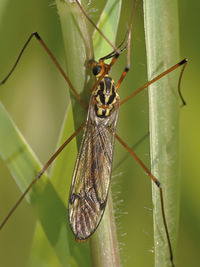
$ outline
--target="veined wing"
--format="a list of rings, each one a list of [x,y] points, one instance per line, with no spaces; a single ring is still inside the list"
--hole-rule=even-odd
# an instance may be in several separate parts
[[[118,113],[118,108],[113,110],[109,116],[105,118],[101,118],[96,115],[94,105],[92,105],[92,98],[91,98],[86,125],[84,132],[83,138],[78,155],[73,175],[69,198],[69,219],[72,230],[77,239],[82,240],[87,239],[96,229],[101,219],[104,212],[108,194],[112,166],[113,154],[113,149],[115,138],[116,125]]]

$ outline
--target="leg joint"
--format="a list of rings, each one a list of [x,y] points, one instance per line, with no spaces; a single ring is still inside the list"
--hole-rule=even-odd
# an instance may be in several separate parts
[[[39,40],[41,40],[41,38],[37,32],[34,32],[33,35]]]
[[[162,188],[161,184],[156,178],[155,183],[159,188]]]

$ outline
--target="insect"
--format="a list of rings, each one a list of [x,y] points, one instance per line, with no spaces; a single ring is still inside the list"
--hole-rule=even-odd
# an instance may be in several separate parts
[[[93,73],[100,77],[101,81],[99,79],[92,91],[92,96],[90,102],[87,120],[82,145],[78,157],[74,173],[74,177],[72,183],[69,200],[69,214],[71,227],[76,238],[80,240],[87,239],[96,229],[102,217],[105,208],[110,181],[112,159],[113,155],[113,148],[118,109],[120,104],[119,98],[117,91],[129,68],[126,68],[115,88],[112,78],[109,75],[109,70],[118,58],[119,53],[116,47],[112,53],[100,59],[99,64],[92,60],[90,63]],[[157,179],[156,179],[122,140],[120,137],[116,136],[120,143],[135,157],[158,187],[161,187]],[[50,160],[40,173],[37,176],[37,180],[63,148],[63,146]],[[186,61],[184,60],[162,74],[157,79],[163,76],[181,65],[185,66]],[[31,37],[36,37],[38,41],[45,45],[38,34],[34,33]],[[107,65],[103,62],[110,57],[112,59],[111,64]],[[97,172],[104,173],[104,179],[100,181],[100,174]],[[139,90],[137,92],[141,91],[151,83],[154,81],[147,84]],[[75,133],[79,132],[84,126],[81,126]],[[125,99],[121,104],[125,103],[129,99]],[[81,176],[81,175],[83,171],[84,177]],[[28,187],[31,188],[33,183]]]

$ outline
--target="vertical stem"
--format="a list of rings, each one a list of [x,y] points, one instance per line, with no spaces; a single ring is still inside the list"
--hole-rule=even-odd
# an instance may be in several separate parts
[[[93,57],[93,51],[90,38],[92,35],[88,33],[88,27],[90,27],[87,20],[81,12],[76,3],[71,4],[67,2],[67,4],[60,0],[56,1],[61,23],[66,53],[66,58],[68,74],[71,81],[75,88],[76,88],[82,99],[88,103],[89,94],[89,90],[93,86],[88,84],[87,61]],[[94,266],[120,266],[118,246],[112,204],[111,193],[109,193],[106,210],[103,218],[95,234],[90,239],[90,244],[93,262]],[[110,31],[108,36],[112,43],[114,42],[116,35],[121,4],[121,0],[109,0],[107,7],[110,6],[110,12],[107,8],[106,18],[103,24],[103,27],[107,27],[114,28],[114,30]],[[78,128],[82,122],[87,117],[85,112],[72,94],[72,103],[74,116],[75,128]],[[100,50],[104,52],[101,56],[105,55],[105,42],[102,42]],[[115,20],[115,24],[111,24],[110,19],[113,15]],[[82,1],[83,8],[87,1]],[[96,59],[101,58],[96,54]],[[109,52],[113,49],[109,47]],[[80,143],[80,140],[78,140],[78,147]]]
[[[98,267],[106,266],[111,266],[120,267],[120,260],[118,244],[116,228],[113,207],[111,189],[108,196],[106,208],[103,218],[96,232],[92,237],[90,241],[90,244],[92,255],[93,266]],[[102,13],[99,21],[98,26],[103,33],[107,36],[112,43],[115,43],[119,20],[120,16],[122,0],[109,0],[106,4]],[[96,60],[109,53],[112,49],[102,37],[99,33],[95,31],[94,35],[93,40],[95,51],[95,56]]]
[[[151,162],[152,173],[157,177],[163,186],[165,210],[166,214],[170,237],[173,249],[175,253],[178,223],[178,178],[179,174],[178,159],[178,145],[179,123],[179,100],[177,92],[178,73],[175,71],[149,87],[149,114]],[[178,17],[178,10],[177,1],[163,0],[158,1],[154,0],[144,0],[144,13],[147,57],[148,75],[149,80],[179,61],[179,50]],[[169,250],[166,238],[160,206],[160,202],[159,191],[153,183],[152,188],[153,205],[154,209],[153,213],[154,227],[155,266],[170,266],[169,255]]]
[[[109,194],[106,208],[104,216],[101,222],[97,231],[91,239],[90,241],[90,245],[92,254],[92,258],[93,266],[97,267],[108,266],[112,266],[119,267],[120,265],[120,258],[118,248],[118,244],[117,239],[115,222],[113,208],[112,200],[111,196],[111,192],[109,192]]]

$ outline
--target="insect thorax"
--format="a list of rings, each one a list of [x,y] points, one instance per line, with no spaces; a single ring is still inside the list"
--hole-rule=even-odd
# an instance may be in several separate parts
[[[94,96],[96,101],[95,106],[96,115],[103,118],[106,117],[108,117],[114,108],[117,101],[119,101],[119,96],[116,91],[114,81],[109,75],[106,75],[99,84],[99,85],[95,91],[93,93]]]

